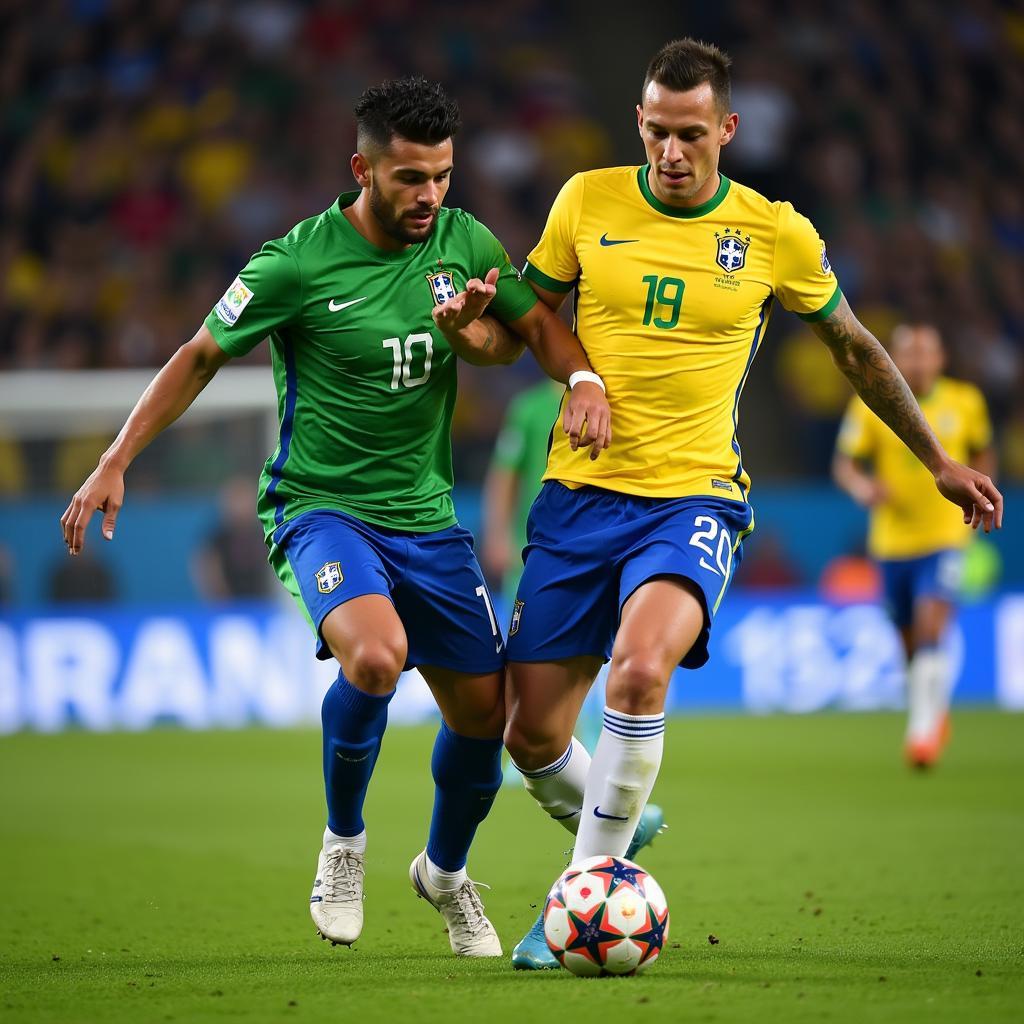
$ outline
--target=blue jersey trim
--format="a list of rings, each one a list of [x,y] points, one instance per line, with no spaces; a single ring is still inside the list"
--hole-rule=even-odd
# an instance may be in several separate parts
[[[743,372],[735,392],[732,416],[734,429],[732,441],[732,446],[737,458],[737,467],[732,478],[739,488],[742,499],[747,501],[747,493],[740,479],[743,473],[741,449],[738,440],[738,408],[741,395],[754,358],[758,350],[763,330],[767,323],[769,317],[773,297],[769,295],[762,305],[757,326],[754,333],[750,350]]]
[[[270,469],[271,480],[266,492],[268,499],[276,505],[274,516],[276,526],[281,526],[284,520],[284,501],[277,501],[276,492],[281,479],[281,471],[289,456],[293,427],[297,388],[296,383],[296,370],[294,349],[289,340],[285,339],[282,344],[286,373],[286,390],[285,407],[280,429],[279,452]]]

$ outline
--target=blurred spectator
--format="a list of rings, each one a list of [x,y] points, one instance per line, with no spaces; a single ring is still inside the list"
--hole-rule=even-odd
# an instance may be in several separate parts
[[[114,575],[104,561],[86,550],[71,559],[63,552],[52,565],[48,577],[46,596],[50,602],[59,604],[78,603],[108,603],[117,599],[117,590]]]
[[[396,0],[364,4],[341,0],[58,4],[12,0],[0,16],[0,369],[159,366],[199,323],[257,245],[322,207],[350,183],[351,105],[365,85],[390,75],[417,73],[442,79],[460,99],[464,116],[450,201],[481,214],[519,263],[536,240],[554,192],[576,169],[641,159],[637,141],[613,154],[607,133],[624,112],[592,108],[593,89],[574,62],[588,46],[610,50],[600,73],[622,79],[621,91],[635,91],[632,65],[614,60],[615,41],[591,38],[579,4],[560,0],[469,0],[440,7]],[[1023,21],[1009,2],[887,5],[880,0],[824,8],[804,0],[782,0],[773,6],[741,0],[709,11],[688,8],[685,19],[631,28],[648,34],[650,52],[680,29],[706,33],[735,57],[734,99],[742,120],[736,140],[723,154],[725,171],[776,199],[790,200],[819,226],[844,289],[858,313],[890,309],[943,324],[954,370],[983,386],[992,406],[998,439],[1020,433],[1024,374],[1024,137],[1018,128],[1024,103]],[[783,472],[824,473],[824,454],[842,387],[824,353],[792,334],[793,321],[777,313],[764,346],[777,371],[750,380],[744,427],[770,418],[781,441],[809,428],[805,444],[779,443],[758,453],[757,477]],[[480,482],[505,400],[528,378],[517,371],[466,375],[456,433],[456,477],[462,482]],[[773,379],[790,401],[779,403]]]
[[[267,565],[267,553],[260,525],[255,515],[256,481],[252,478],[235,477],[227,481],[219,491],[220,518],[193,560],[192,571],[197,588],[204,598],[209,601],[267,597],[273,585],[273,577]]]

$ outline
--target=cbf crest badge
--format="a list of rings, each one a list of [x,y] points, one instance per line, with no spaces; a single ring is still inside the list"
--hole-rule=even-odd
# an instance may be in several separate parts
[[[750,235],[742,236],[739,230],[733,232],[730,228],[726,228],[724,232],[715,232],[717,244],[716,263],[727,273],[734,273],[744,267],[747,252],[750,242]]]
[[[339,562],[327,562],[316,574],[316,578],[318,591],[324,594],[329,594],[340,585],[344,578]]]
[[[435,305],[440,305],[455,297],[456,291],[451,271],[441,270],[436,273],[426,275],[427,279],[430,284]]]
[[[515,600],[513,613],[510,624],[509,633],[509,637],[516,635],[519,627],[522,613],[524,606],[524,602],[520,600]]]

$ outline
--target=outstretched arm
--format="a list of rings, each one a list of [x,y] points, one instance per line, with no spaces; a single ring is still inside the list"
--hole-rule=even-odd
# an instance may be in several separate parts
[[[954,461],[947,455],[928,424],[911,390],[882,345],[855,317],[847,301],[844,297],[833,313],[824,320],[811,325],[817,335],[830,349],[833,359],[868,407],[882,419],[932,473],[940,493],[963,510],[964,522],[976,528],[981,524],[986,532],[1002,526],[1003,498],[988,476]]]
[[[97,467],[76,493],[61,519],[62,533],[70,554],[78,555],[83,547],[86,527],[94,512],[99,510],[104,513],[102,531],[106,540],[112,540],[115,523],[124,498],[124,473],[135,456],[186,410],[229,357],[216,342],[205,324],[189,342],[181,346],[159,372],[140,398],[116,439],[100,459]]]

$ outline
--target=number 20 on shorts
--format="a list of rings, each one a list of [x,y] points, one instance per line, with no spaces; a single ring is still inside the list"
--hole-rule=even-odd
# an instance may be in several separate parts
[[[729,531],[718,523],[713,517],[706,515],[697,515],[693,526],[697,528],[689,540],[689,544],[703,552],[699,562],[699,566],[727,579],[731,566],[733,550]],[[707,560],[714,559],[715,565]]]

